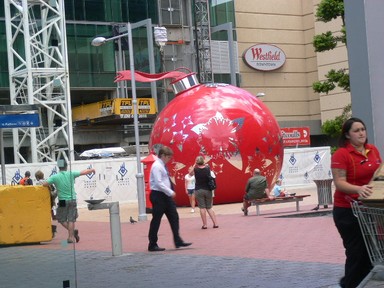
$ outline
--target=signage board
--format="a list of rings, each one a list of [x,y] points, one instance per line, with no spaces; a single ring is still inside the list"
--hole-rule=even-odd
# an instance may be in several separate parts
[[[155,106],[154,103],[154,99],[150,98],[139,98],[137,99],[138,113],[139,115],[156,114]],[[133,110],[132,99],[127,98],[129,99],[116,99],[116,103],[115,114],[119,114],[121,115],[125,114],[129,114],[133,115]]]
[[[31,114],[0,114],[0,128],[12,128],[31,127],[39,127],[40,125],[40,120],[39,115],[38,113],[35,113]]]
[[[257,70],[265,71],[269,71],[277,69],[283,66],[286,60],[285,52],[278,47],[274,45],[264,44],[258,44],[252,46],[246,50],[243,54],[243,59],[246,64],[250,67]]]
[[[283,143],[284,147],[292,146],[296,147],[297,146],[310,146],[310,131],[309,127],[291,127],[287,128],[281,128],[281,132],[283,140]]]
[[[114,116],[119,116],[119,118],[133,118],[133,107],[131,98],[114,98],[116,99],[111,99],[88,104],[83,105],[72,108],[72,117],[73,121],[91,120],[103,117]],[[153,98],[137,98],[138,118],[147,118],[151,115],[156,115],[156,107],[155,102]]]

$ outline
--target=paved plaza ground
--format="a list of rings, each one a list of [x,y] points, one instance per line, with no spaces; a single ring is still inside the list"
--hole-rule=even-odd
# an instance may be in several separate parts
[[[159,234],[159,246],[166,248],[164,252],[147,252],[147,237],[150,219],[132,224],[128,222],[130,216],[137,220],[138,211],[137,203],[120,204],[120,214],[123,252],[122,256],[112,256],[112,246],[108,210],[96,210],[90,211],[86,208],[79,209],[80,216],[77,223],[81,239],[76,245],[66,244],[66,236],[62,227],[58,227],[58,234],[51,242],[29,245],[11,246],[0,248],[0,288],[42,288],[65,287],[68,279],[70,287],[87,288],[127,288],[165,287],[170,288],[189,287],[216,288],[252,288],[256,287],[275,288],[295,287],[314,288],[337,287],[338,280],[343,275],[345,255],[343,247],[330,213],[331,207],[325,208],[321,206],[315,218],[312,210],[318,203],[316,187],[310,186],[291,189],[299,195],[310,194],[300,205],[300,210],[308,216],[297,215],[295,203],[290,203],[262,206],[260,216],[256,216],[256,208],[251,206],[249,216],[242,215],[240,203],[220,205],[214,205],[220,227],[213,230],[211,222],[207,230],[202,230],[199,212],[191,213],[189,207],[178,208],[180,219],[180,231],[184,241],[193,242],[191,247],[176,249],[173,244],[171,231],[165,216],[162,222]],[[370,281],[363,287],[383,287],[384,282]]]

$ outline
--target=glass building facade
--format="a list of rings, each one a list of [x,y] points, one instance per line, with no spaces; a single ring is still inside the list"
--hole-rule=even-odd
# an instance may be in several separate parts
[[[194,30],[195,18],[195,4],[200,1],[188,0],[65,0],[66,28],[72,107],[118,97],[118,91],[114,79],[116,75],[118,51],[117,44],[110,43],[99,47],[93,47],[90,43],[96,36],[111,37],[115,35],[113,27],[126,26],[127,22],[134,23],[147,19],[151,19],[153,27],[160,26],[166,27],[168,31],[168,42],[162,54],[158,46],[154,44],[154,54],[155,72],[169,71],[182,67],[186,67],[192,71],[197,71],[196,35]],[[4,9],[0,9],[0,105],[10,104],[5,19]],[[146,27],[140,27],[132,30],[134,53],[134,63],[136,71],[149,72],[148,48]],[[209,3],[211,27],[230,22],[235,23],[234,5],[233,1],[213,1]],[[167,87],[169,83],[157,81],[158,107],[159,112],[174,97]],[[120,145],[122,136],[118,135],[111,143],[98,143],[89,138],[89,143],[77,144],[75,135],[75,151],[93,147]],[[144,98],[152,98],[150,84],[136,82],[137,97]],[[129,70],[129,53],[126,40],[122,37],[123,63],[124,70]],[[227,33],[220,31],[212,34],[212,40],[227,41]],[[229,83],[230,79],[229,74],[215,74],[215,81]],[[127,82],[127,97],[131,97],[130,82]],[[141,132],[148,137],[150,130]],[[4,1],[0,0],[0,7],[4,7]],[[120,127],[113,127],[118,131],[124,129]],[[24,49],[22,42],[19,49]],[[76,134],[79,128],[75,128],[74,133]],[[143,143],[147,141],[144,136]]]
[[[68,54],[70,74],[71,91],[74,104],[88,102],[80,95],[88,95],[93,90],[92,94],[101,97],[106,96],[104,91],[109,91],[117,86],[113,81],[116,74],[116,68],[114,51],[115,47],[111,45],[106,45],[102,48],[95,48],[90,45],[91,40],[96,36],[103,36],[107,37],[113,35],[113,25],[123,25],[128,22],[134,23],[150,18],[154,27],[160,24],[166,27],[177,28],[188,27],[189,23],[193,23],[193,1],[172,0],[65,0],[65,5],[67,29]],[[7,87],[9,87],[4,9],[0,9],[0,99],[2,104],[7,103]],[[145,52],[147,48],[145,28],[141,28],[133,30],[133,38],[135,54],[135,64],[136,70],[148,72],[148,56]],[[221,4],[213,4],[218,1],[212,1],[210,14],[212,26],[230,22],[235,23],[233,1],[225,1]],[[156,72],[162,71],[160,55],[156,46]],[[212,40],[226,40],[225,32],[218,32],[212,35]],[[4,1],[0,1],[0,7],[4,6]],[[187,3],[191,7],[186,7]],[[81,98],[76,101],[76,97]]]

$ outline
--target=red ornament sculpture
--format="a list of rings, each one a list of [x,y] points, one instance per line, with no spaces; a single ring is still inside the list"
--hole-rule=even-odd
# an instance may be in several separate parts
[[[175,199],[178,206],[189,205],[188,197],[185,191],[184,177],[188,172],[188,167],[195,165],[195,160],[198,155],[203,155],[216,176],[217,187],[214,200],[215,204],[242,202],[246,182],[252,175],[254,169],[259,168],[267,179],[270,188],[280,174],[284,154],[281,134],[279,125],[266,105],[256,97],[247,91],[231,85],[214,83],[198,84],[195,75],[191,73],[183,76],[172,83],[176,96],[161,112],[156,119],[150,138],[149,149],[155,152],[160,145],[170,146],[174,152],[173,162],[169,166],[170,176],[175,185],[176,195]]]

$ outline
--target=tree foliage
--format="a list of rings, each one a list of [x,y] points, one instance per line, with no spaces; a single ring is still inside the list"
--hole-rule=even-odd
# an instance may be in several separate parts
[[[331,21],[340,17],[342,21],[341,29],[337,32],[328,31],[319,35],[314,35],[313,44],[316,52],[323,52],[335,49],[339,43],[347,44],[346,39],[346,34],[344,14],[344,0],[322,0],[319,4],[316,11],[316,19],[326,23]],[[338,87],[349,92],[350,88],[349,74],[347,69],[338,69],[340,70],[331,69],[325,76],[325,80],[314,82],[312,86],[314,91],[318,93],[328,93]],[[342,125],[347,119],[351,117],[351,104],[348,104],[343,110],[342,114],[331,120],[325,121],[322,126],[322,132],[332,138],[338,138],[341,134]]]
[[[315,35],[314,38],[313,43],[316,52],[321,52],[330,50],[334,49],[337,45],[337,40],[333,35],[331,31],[327,31],[326,33],[323,33],[319,35]]]
[[[349,92],[350,90],[349,74],[346,71],[346,69],[340,69],[337,71],[333,69],[332,69],[324,76],[326,76],[326,80],[321,82],[319,81],[313,83],[313,88],[316,92],[321,93],[325,93],[327,94],[337,86],[343,89],[344,90]]]
[[[338,138],[341,134],[342,126],[345,121],[351,117],[352,113],[351,108],[351,104],[345,106],[341,115],[332,120],[328,120],[324,122],[321,128],[323,133],[333,138]]]
[[[342,0],[324,0],[319,3],[316,14],[317,21],[328,22],[339,17],[342,17],[343,25],[344,27],[344,1]]]
[[[338,42],[346,44],[346,34],[344,18],[344,4],[343,0],[322,0],[317,7],[316,16],[316,20],[324,22],[328,22],[341,17],[342,22],[342,26],[339,33],[333,33],[330,31],[314,36],[313,43],[316,52],[322,52],[332,50],[337,47]],[[326,80],[322,81],[313,82],[313,90],[318,93],[328,93],[337,87],[339,87],[346,91],[350,91],[349,80],[349,75],[346,69],[341,69],[336,71],[332,68],[325,76]]]

